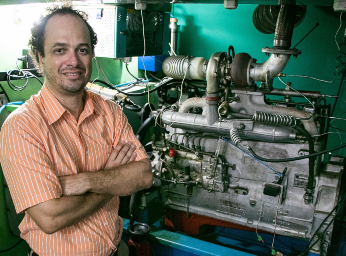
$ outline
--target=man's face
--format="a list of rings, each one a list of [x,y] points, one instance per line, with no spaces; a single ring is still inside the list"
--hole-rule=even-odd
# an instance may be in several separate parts
[[[53,92],[63,95],[75,95],[81,92],[91,77],[92,69],[92,50],[91,41],[88,29],[83,20],[79,17],[75,15],[58,15],[58,14],[51,17],[46,24],[44,43],[44,57],[39,56],[40,64],[43,69],[45,78],[45,82],[48,88]]]

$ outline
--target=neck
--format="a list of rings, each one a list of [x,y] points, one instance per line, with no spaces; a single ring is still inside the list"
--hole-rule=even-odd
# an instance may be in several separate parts
[[[57,98],[63,107],[67,110],[73,115],[77,122],[78,122],[80,114],[81,114],[84,108],[83,92],[77,96],[65,97],[61,99]]]
[[[60,103],[61,105],[73,115],[77,122],[78,122],[79,117],[82,112],[84,108],[83,90],[80,92],[73,94],[62,94],[47,86],[49,90],[53,95]]]

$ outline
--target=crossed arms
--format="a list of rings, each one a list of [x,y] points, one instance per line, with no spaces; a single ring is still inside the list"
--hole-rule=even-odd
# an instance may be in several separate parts
[[[149,159],[145,159],[135,162],[136,155],[135,146],[130,143],[119,143],[113,150],[106,164],[105,169],[92,172],[81,173],[73,175],[58,177],[62,188],[63,196],[60,198],[49,200],[29,208],[27,212],[44,233],[51,234],[68,226],[75,224],[103,207],[114,196],[125,196],[130,195],[140,190],[150,187],[152,183],[152,179],[151,164]]]

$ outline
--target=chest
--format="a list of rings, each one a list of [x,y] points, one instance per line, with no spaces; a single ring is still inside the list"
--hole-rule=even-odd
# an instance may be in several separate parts
[[[114,131],[105,116],[99,115],[92,115],[79,124],[68,118],[63,117],[52,125],[48,127],[47,138],[47,147],[54,166],[55,166],[55,171],[59,176],[64,175],[69,175],[78,173],[103,169],[111,152],[114,138]]]

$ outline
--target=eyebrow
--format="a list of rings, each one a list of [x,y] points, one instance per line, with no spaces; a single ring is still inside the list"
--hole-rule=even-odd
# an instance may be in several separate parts
[[[53,45],[53,49],[55,47],[62,47],[63,46],[64,47],[69,45],[65,43],[56,43]],[[78,47],[83,47],[84,46],[90,48],[90,45],[86,43],[85,43],[78,44]]]

